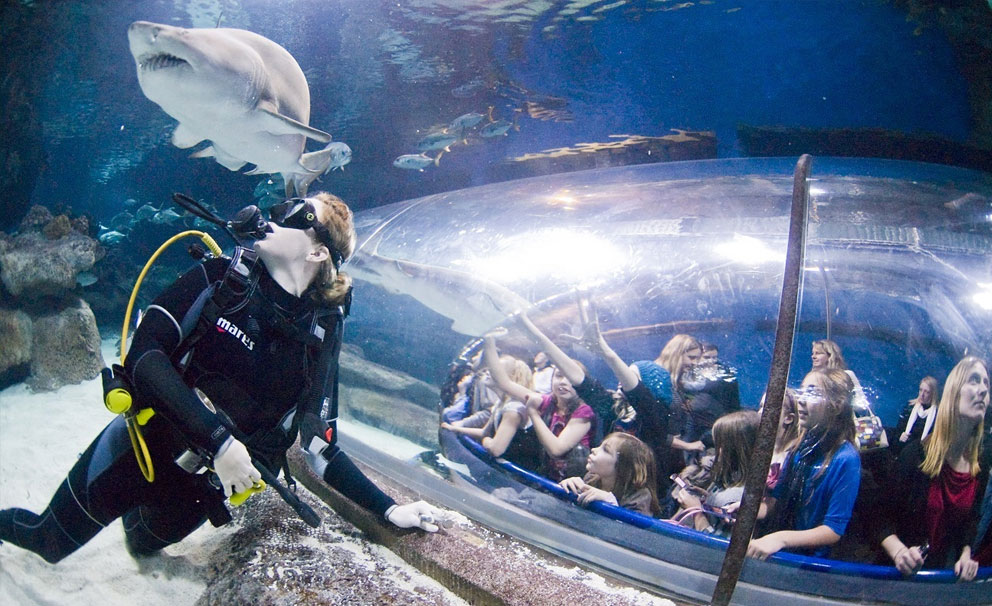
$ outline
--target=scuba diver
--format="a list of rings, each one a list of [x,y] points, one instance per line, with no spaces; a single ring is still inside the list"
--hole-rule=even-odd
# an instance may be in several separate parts
[[[285,454],[299,435],[306,462],[330,486],[399,527],[437,531],[441,513],[423,501],[399,505],[374,485],[337,446],[338,361],[343,325],[351,301],[351,280],[339,267],[354,251],[357,242],[350,208],[336,196],[320,192],[305,199],[293,198],[271,208],[268,222],[254,205],[242,210],[226,227],[241,240],[254,240],[253,249],[238,246],[230,259],[216,255],[193,267],[157,297],[147,309],[118,373],[127,378],[137,414],[118,415],[86,449],[40,515],[18,508],[0,510],[0,538],[56,563],[78,549],[119,516],[123,518],[127,549],[134,555],[150,554],[183,539],[209,519],[217,527],[231,520],[224,497],[243,497],[264,487],[259,478],[276,484],[287,503],[296,496],[274,480],[281,468],[291,483]],[[297,500],[297,512],[311,525],[319,524],[319,518]]]

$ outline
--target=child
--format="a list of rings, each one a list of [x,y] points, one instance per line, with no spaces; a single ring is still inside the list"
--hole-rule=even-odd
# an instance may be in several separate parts
[[[759,512],[759,518],[766,512],[774,512],[773,527],[779,530],[751,541],[747,555],[762,560],[783,549],[799,550],[821,557],[826,556],[830,546],[839,541],[847,527],[859,489],[861,466],[856,442],[852,402],[854,385],[849,375],[837,367],[811,371],[804,379],[802,390],[797,398],[797,414],[801,431],[800,443],[788,458],[781,478]]]
[[[503,457],[527,469],[536,469],[539,461],[537,445],[532,433],[527,433],[531,426],[526,410],[526,405],[497,387],[500,400],[493,406],[491,415],[482,427],[470,427],[458,422],[441,424],[441,428],[467,435],[478,441],[492,456]],[[507,378],[515,384],[527,388],[532,385],[532,372],[526,363],[512,356],[507,355],[499,356],[492,337],[484,340],[483,363],[490,371],[497,366]]]
[[[533,433],[542,449],[541,473],[553,481],[558,482],[581,471],[597,434],[598,418],[590,406],[584,402],[560,367],[554,372],[551,394],[542,394],[515,382],[510,378],[500,364],[492,364],[490,368],[491,376],[500,390],[519,402],[526,404],[526,415],[533,427]],[[504,330],[497,330],[485,336],[485,348],[495,350],[495,335],[504,334]]]
[[[593,448],[588,457],[586,465],[587,474],[583,477],[569,477],[559,484],[568,491],[578,495],[578,503],[584,506],[596,500],[619,506],[650,516],[656,516],[660,511],[656,490],[656,467],[653,453],[641,440],[627,433],[615,432],[608,435],[599,447]]]
[[[753,410],[741,410],[720,417],[713,426],[712,432],[716,453],[716,457],[712,472],[712,482],[705,492],[704,500],[691,488],[675,490],[675,498],[685,510],[706,506],[721,509],[740,502],[743,496],[744,484],[748,471],[748,465],[757,435],[757,430],[760,419],[759,413]],[[729,534],[729,525],[721,524],[721,519],[703,515],[696,515],[693,521],[696,529],[712,533],[719,529],[721,534]]]
[[[771,491],[777,485],[787,458],[792,453],[799,441],[799,427],[795,394],[790,390],[786,390],[783,399],[774,448],[766,482],[766,488]],[[764,395],[762,401],[762,409],[764,404]]]

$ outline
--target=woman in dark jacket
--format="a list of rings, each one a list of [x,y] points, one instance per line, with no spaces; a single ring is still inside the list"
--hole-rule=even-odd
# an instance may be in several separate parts
[[[896,567],[905,575],[910,575],[922,568],[953,568],[960,580],[973,580],[979,563],[972,558],[971,543],[975,538],[984,491],[988,481],[988,461],[980,462],[985,412],[989,402],[989,374],[984,362],[971,355],[961,360],[950,373],[946,382],[932,433],[921,442],[914,442],[906,446],[890,474],[886,506],[882,509],[883,522],[880,526],[881,545]]]

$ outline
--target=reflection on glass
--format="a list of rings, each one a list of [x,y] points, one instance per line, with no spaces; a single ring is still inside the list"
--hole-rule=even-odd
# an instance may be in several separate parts
[[[486,518],[535,542],[610,567],[630,553],[649,558],[623,574],[690,563],[699,583],[711,583],[720,569],[725,541],[705,531],[723,506],[697,499],[708,523],[679,526],[664,520],[695,501],[673,497],[671,476],[691,464],[704,469],[716,421],[736,408],[757,409],[767,381],[782,279],[793,161],[744,160],[643,166],[559,175],[431,196],[360,216],[362,246],[351,267],[363,302],[350,321],[343,400],[351,419],[384,429],[409,445],[411,463],[399,472],[408,480],[421,470],[444,478],[451,490],[476,490],[488,495]],[[802,299],[789,385],[797,387],[812,366],[813,342],[833,342],[857,396],[854,406],[863,467],[871,473],[879,456],[902,445],[883,447],[879,430],[888,427],[888,443],[899,442],[895,427],[923,377],[932,375],[941,382],[965,351],[986,356],[992,343],[992,325],[988,321],[991,227],[953,200],[992,200],[992,185],[979,173],[907,163],[815,160]],[[876,566],[877,543],[837,544],[834,555],[853,564],[780,552],[767,562],[749,561],[741,578],[754,598],[765,599],[780,591],[799,601],[813,595],[855,601],[871,598],[922,604],[934,599],[961,604],[982,603],[980,585],[946,583],[949,572],[921,572],[907,585],[892,565]],[[612,458],[619,450],[612,440],[605,452],[599,440],[619,429],[634,432],[655,454],[655,488],[660,510],[623,507],[626,495],[603,489],[609,482],[585,480],[591,453]],[[537,448],[526,449],[527,432],[555,431],[540,409],[557,388],[565,401],[582,392],[592,412],[565,444],[533,436]],[[509,375],[517,363],[529,363],[543,350],[562,379],[519,381],[521,392],[501,386],[494,374]],[[644,382],[648,400],[686,417],[661,429],[624,380]],[[499,420],[475,419],[467,432],[439,427],[457,420],[453,407],[465,418],[487,407],[482,401],[496,403]],[[563,527],[603,541],[569,550],[554,538]],[[678,335],[690,335],[696,346],[684,348],[675,362],[658,353]],[[583,385],[587,377],[606,387],[623,386],[622,394],[593,398]],[[705,343],[717,344],[717,363],[699,365]],[[526,530],[514,525],[515,511],[537,516]],[[516,427],[511,440],[497,434],[509,418]],[[600,498],[573,503],[589,485]],[[669,374],[667,402],[664,381],[651,374],[661,367]],[[487,341],[479,338],[496,327],[505,329]],[[713,389],[733,385],[732,399]],[[438,402],[449,408],[439,419]]]

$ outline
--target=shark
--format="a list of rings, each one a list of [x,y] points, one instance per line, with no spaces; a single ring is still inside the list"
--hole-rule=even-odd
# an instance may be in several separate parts
[[[207,140],[210,144],[192,154],[193,158],[213,158],[228,170],[237,171],[247,164],[255,165],[247,174],[280,173],[284,178],[286,195],[305,195],[312,181],[330,169],[336,147],[332,144],[320,151],[305,153],[307,138],[328,144],[332,135],[310,126],[310,94],[305,75],[292,55],[277,43],[253,32],[231,28],[185,28],[137,20],[128,27],[128,39],[142,93],[178,122],[171,138],[172,145],[187,150]]]
[[[531,302],[502,285],[477,275],[455,269],[384,256],[378,253],[379,239],[365,243],[348,262],[346,266],[348,273],[357,279],[377,285],[394,294],[408,295],[429,309],[451,320],[452,331],[469,336],[481,336],[521,310],[530,309]]]

